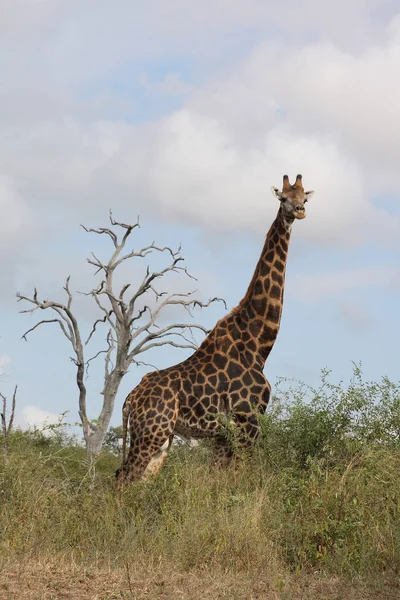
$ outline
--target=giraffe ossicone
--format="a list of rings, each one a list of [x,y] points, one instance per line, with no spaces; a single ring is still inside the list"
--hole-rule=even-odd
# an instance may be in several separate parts
[[[305,204],[314,192],[304,190],[301,175],[297,175],[293,186],[285,174],[282,189],[270,188],[280,203],[277,215],[268,232],[262,252],[246,294],[235,309],[220,320],[195,352],[180,364],[161,370],[148,373],[126,398],[123,408],[123,449],[122,466],[116,473],[117,487],[126,482],[144,479],[156,475],[163,465],[175,434],[188,438],[215,438],[215,459],[222,464],[228,464],[234,455],[234,448],[223,432],[223,416],[235,422],[238,443],[244,447],[254,445],[260,430],[258,415],[264,412],[269,402],[271,387],[263,372],[264,365],[272,349],[279,330],[282,310],[286,264],[292,225],[295,220],[306,217]],[[130,435],[129,451],[126,456],[126,445],[128,426]]]

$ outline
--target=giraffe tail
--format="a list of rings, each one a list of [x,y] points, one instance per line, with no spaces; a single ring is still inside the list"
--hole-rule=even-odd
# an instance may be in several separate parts
[[[125,400],[122,411],[122,434],[123,432],[122,439],[122,468],[124,467],[126,455],[126,448],[127,436],[128,424],[130,408],[130,402],[129,397]]]

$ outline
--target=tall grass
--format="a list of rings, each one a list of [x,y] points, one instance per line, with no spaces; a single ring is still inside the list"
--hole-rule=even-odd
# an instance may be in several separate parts
[[[320,387],[316,390],[300,385],[280,391],[271,408],[261,420],[263,435],[252,456],[245,458],[241,469],[220,470],[212,465],[210,444],[205,443],[196,448],[179,447],[173,451],[159,477],[150,483],[131,485],[117,498],[113,495],[114,472],[119,463],[119,458],[106,450],[95,466],[86,464],[82,447],[59,434],[46,439],[39,433],[13,435],[9,464],[0,463],[0,559],[4,562],[25,559],[44,560],[50,557],[85,564],[104,563],[117,567],[129,561],[146,568],[162,565],[182,571],[209,569],[257,574],[269,571],[274,574],[316,572],[344,577],[367,577],[399,572],[400,566],[400,387],[385,378],[378,382],[365,382],[356,367],[350,386],[330,383],[328,373],[323,373]]]

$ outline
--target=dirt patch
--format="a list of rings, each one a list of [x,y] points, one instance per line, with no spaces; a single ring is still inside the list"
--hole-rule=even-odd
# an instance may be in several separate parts
[[[301,576],[286,580],[262,577],[250,578],[242,574],[238,575],[219,573],[173,573],[165,569],[140,574],[131,569],[120,569],[81,568],[75,565],[68,568],[41,564],[25,564],[4,568],[0,572],[0,600],[252,600],[398,600],[400,596],[400,579],[369,584],[364,582],[350,583],[335,579],[322,579],[315,576]]]

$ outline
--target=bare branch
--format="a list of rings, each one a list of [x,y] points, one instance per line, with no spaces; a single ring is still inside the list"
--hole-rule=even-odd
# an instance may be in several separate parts
[[[4,459],[6,463],[8,462],[9,448],[8,443],[9,439],[12,429],[14,420],[16,403],[17,385],[16,385],[13,393],[12,402],[11,412],[7,425],[7,397],[0,392],[0,397],[3,402],[3,411],[4,412],[0,413],[2,428],[3,448]]]
[[[155,370],[157,370],[157,367],[151,363],[147,363],[143,361],[141,361],[133,360],[133,363],[137,366],[151,367],[152,368]]]
[[[167,305],[180,305],[186,308],[193,308],[197,307],[201,308],[205,308],[209,307],[212,303],[217,302],[222,302],[226,310],[228,308],[224,299],[217,297],[210,299],[204,303],[197,299],[193,299],[188,301],[182,300],[178,300],[175,298],[184,297],[192,294],[195,292],[191,292],[188,294],[173,294],[170,298],[172,299],[167,299]]]
[[[223,300],[215,297],[205,302],[196,299],[193,292],[172,294],[162,289],[157,289],[160,281],[171,273],[177,273],[195,279],[183,264],[180,245],[176,250],[168,246],[159,246],[154,241],[140,249],[127,248],[128,241],[133,231],[140,226],[139,219],[133,225],[115,221],[110,210],[109,227],[91,228],[81,225],[85,232],[101,235],[112,242],[111,256],[105,261],[93,251],[86,261],[93,266],[96,274],[100,272],[102,281],[92,290],[83,294],[93,298],[100,312],[94,317],[85,345],[89,344],[103,324],[107,324],[106,347],[94,350],[91,357],[85,361],[83,344],[77,320],[72,311],[73,296],[70,289],[70,276],[66,281],[63,289],[66,295],[66,304],[46,300],[40,301],[36,287],[31,297],[17,293],[18,301],[24,301],[29,305],[21,312],[33,313],[39,309],[51,309],[53,318],[41,320],[25,332],[24,339],[42,324],[57,323],[63,333],[72,345],[73,353],[71,359],[76,367],[76,379],[79,390],[79,415],[82,422],[88,457],[98,453],[111,420],[115,399],[122,379],[132,364],[155,367],[138,359],[138,355],[154,348],[162,346],[195,350],[197,346],[194,334],[196,330],[206,334],[208,330],[200,324],[177,323],[159,327],[158,321],[162,311],[170,306],[181,306],[192,318],[195,307],[206,308],[214,302]],[[85,376],[89,376],[89,367],[100,355],[104,355],[104,380],[102,407],[98,419],[91,421],[87,418]],[[153,272],[147,264],[142,281],[136,283],[132,292],[132,282],[126,281],[117,287],[114,283],[114,274],[117,268],[130,259],[147,257],[153,253],[166,255],[164,266]]]
[[[120,302],[123,301],[123,297],[125,293],[129,288],[131,284],[125,284],[121,289],[119,296],[119,300]]]
[[[41,325],[43,324],[54,323],[58,323],[65,336],[71,341],[71,339],[64,326],[61,320],[56,318],[55,319],[43,320],[42,320],[26,331],[21,337],[21,339],[24,339],[27,343],[27,338],[28,334],[32,332],[36,329]]]
[[[151,348],[158,347],[166,345],[172,346],[176,348],[180,348],[187,349],[197,350],[197,345],[195,344],[190,343],[186,344],[180,344],[175,342],[171,340],[164,340],[166,341],[158,342],[154,342],[147,345],[142,346],[141,349],[138,350],[137,354],[150,350]]]
[[[189,278],[194,280],[197,281],[197,278],[191,275],[187,269],[186,267],[182,267],[181,269],[183,273],[187,275]]]
[[[107,322],[115,331],[115,325],[112,319],[113,311],[114,310],[106,308],[100,301],[99,296],[104,293],[104,281],[97,287],[99,288],[94,289],[89,292],[77,292],[86,296],[91,296],[95,301],[100,310],[104,313],[104,317],[97,319],[94,323],[91,331],[85,343],[86,346],[91,339],[96,330],[98,324]]]
[[[224,300],[220,298],[214,298],[205,303],[204,303],[196,299],[184,300],[195,292],[191,292],[184,294],[172,294],[165,299],[157,308],[154,312],[150,312],[150,320],[140,328],[137,329],[133,335],[133,338],[136,338],[149,329],[154,325],[161,312],[166,306],[175,305],[179,305],[186,309],[188,313],[192,316],[190,309],[196,307],[205,308],[211,305],[212,303],[222,301],[226,307],[226,305]],[[193,326],[193,327],[202,329],[203,331],[207,331],[206,329],[200,326]],[[179,328],[181,325],[177,325]],[[188,325],[184,326],[188,328]]]
[[[112,284],[108,284],[106,288],[104,288],[104,282],[102,282],[98,289],[92,290],[91,294],[94,298],[99,307],[103,312],[107,314],[107,320],[115,330],[115,326],[109,317],[114,314],[118,322],[122,323],[125,314],[127,310],[124,300],[115,296],[112,291]],[[112,306],[112,310],[107,310],[100,302],[98,298],[99,295],[103,295],[107,296]]]
[[[89,367],[90,363],[96,359],[99,355],[104,354],[108,352],[108,350],[100,350],[92,357],[87,360],[85,364],[86,372],[86,378],[90,377],[89,376]]]
[[[61,318],[42,320],[37,323],[31,328],[21,337],[27,341],[27,335],[43,324],[57,322],[62,331],[70,342],[74,351],[76,358],[72,359],[77,368],[77,383],[79,390],[79,413],[84,430],[84,436],[88,435],[90,431],[90,424],[87,418],[86,411],[86,388],[84,382],[84,375],[85,365],[83,349],[79,327],[76,319],[71,310],[72,300],[72,295],[69,288],[69,282],[70,278],[68,276],[64,289],[68,297],[68,301],[67,305],[51,301],[39,301],[36,287],[32,298],[27,297],[17,292],[18,301],[23,300],[35,306],[22,312],[33,312],[39,308],[43,310],[48,309],[53,309]]]
[[[3,437],[6,438],[7,434],[7,423],[6,419],[7,401],[7,397],[0,393],[0,398],[2,399],[3,403],[3,411],[0,416],[1,416],[2,427]]]
[[[179,330],[193,329],[201,331],[207,335],[210,331],[203,326],[195,324],[187,325],[189,324],[174,324],[165,327],[154,332],[150,332],[133,348],[128,356],[129,362],[132,362],[135,356],[136,355],[143,352],[143,348],[150,342],[156,339],[160,339],[169,335],[174,335],[180,336],[181,334]],[[197,344],[193,341],[193,343],[187,340],[190,348],[197,349]],[[167,343],[166,339],[158,345],[162,345]]]
[[[94,254],[92,251],[92,253],[93,259],[88,258],[87,261],[90,264],[96,267],[97,267],[97,272],[96,270],[95,275],[102,270],[106,271],[106,266],[103,264],[101,262]]]
[[[110,329],[107,336],[108,349],[106,353],[105,364],[105,386],[107,382],[107,378],[109,378],[110,374],[111,371],[113,367],[111,361],[112,352],[114,351],[115,347],[115,341],[112,333],[112,329]]]
[[[131,299],[129,303],[129,315],[133,313],[135,303],[137,299],[151,289],[156,295],[160,296],[152,286],[152,282],[156,279],[160,278],[164,276],[169,272],[179,271],[181,269],[176,265],[184,258],[180,257],[176,257],[171,264],[159,272],[154,272],[150,274],[149,269],[146,270],[146,274],[137,292]],[[172,254],[174,256],[173,252],[169,247],[168,249]]]
[[[111,230],[107,228],[93,229],[95,228],[88,228],[85,226],[81,224],[81,227],[87,232],[91,232],[99,234],[99,235],[104,234],[109,235],[109,236],[112,240],[115,247],[117,247],[118,243],[118,239],[115,233]]]
[[[68,302],[67,306],[69,310],[71,309],[72,301],[72,295],[70,291],[69,286],[70,276],[68,276],[66,282],[66,283],[63,289],[65,290],[68,296]]]
[[[100,323],[104,323],[108,320],[112,313],[111,309],[109,312],[108,310],[104,317],[100,319],[100,318],[95,321],[93,325],[92,329],[85,343],[85,345],[87,345],[91,339],[96,330],[97,325]]]
[[[113,265],[114,269],[119,266],[122,262],[131,258],[136,258],[134,257],[141,258],[146,257],[147,255],[151,253],[152,250],[161,250],[152,244],[142,249],[137,252],[133,251],[125,255],[124,255],[116,261]]]
[[[128,225],[121,222],[115,221],[112,216],[112,212],[110,209],[109,213],[109,217],[110,221],[113,226],[118,226],[125,229],[130,230],[132,230],[136,228],[140,228],[140,216],[138,216],[136,224],[132,225]]]
[[[14,391],[12,401],[11,413],[10,416],[7,431],[7,435],[9,435],[12,429],[15,415],[16,402],[16,398],[18,386],[16,384]]]
[[[129,325],[132,326],[134,322],[141,319],[144,314],[148,311],[151,313],[151,312],[150,308],[146,305],[141,309],[140,309],[137,315],[131,319]]]

